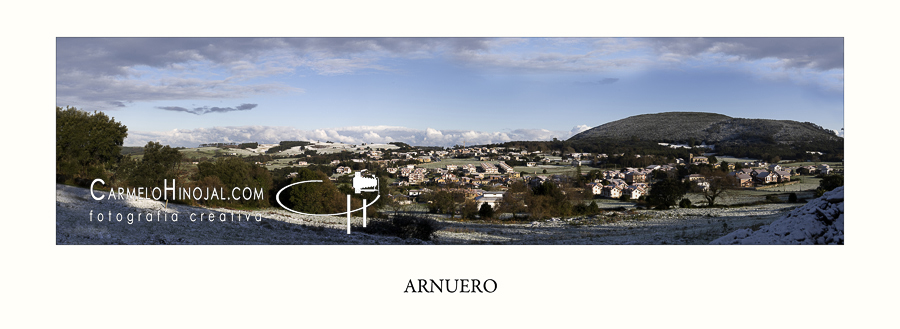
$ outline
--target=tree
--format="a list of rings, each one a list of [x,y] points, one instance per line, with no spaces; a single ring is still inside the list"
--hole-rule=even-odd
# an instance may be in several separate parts
[[[487,203],[486,202],[481,205],[481,206],[479,210],[479,216],[483,219],[492,218],[494,214],[493,208]]]
[[[465,199],[463,195],[461,198],[457,194],[442,190],[427,195],[424,199],[431,202],[428,206],[431,213],[446,214],[454,214],[456,208],[457,199]]]
[[[714,170],[705,171],[706,180],[709,184],[708,188],[702,191],[704,198],[707,200],[708,206],[713,206],[716,199],[727,191],[734,188],[739,185],[735,177],[729,176],[722,171]]]
[[[176,178],[176,169],[178,164],[182,161],[183,157],[179,151],[167,145],[163,146],[159,143],[151,141],[144,148],[144,154],[140,162],[136,164],[128,179],[130,184],[134,186],[155,187],[163,187],[163,180],[170,180]]]
[[[479,210],[475,202],[471,200],[466,200],[463,204],[460,210],[462,217],[468,219],[475,219],[476,214],[479,214]]]
[[[532,193],[526,195],[525,203],[530,213],[533,217],[540,218],[547,216],[567,216],[571,214],[572,210],[572,204],[567,199],[567,197],[556,183],[548,180],[540,185],[536,186],[531,189]]]
[[[843,175],[839,174],[829,174],[824,177],[820,182],[820,187],[826,191],[830,191],[836,188],[844,185],[844,179]]]
[[[686,194],[690,187],[688,183],[682,182],[678,180],[667,178],[652,185],[652,187],[647,198],[650,205],[654,206],[658,209],[668,209],[673,206]]]
[[[830,191],[836,188],[844,185],[843,179],[843,175],[839,174],[830,174],[825,176],[824,176],[819,185],[820,185],[816,190],[815,196],[818,197],[823,196],[825,192]]]
[[[515,219],[518,213],[522,213],[528,210],[525,202],[526,198],[526,194],[530,194],[531,190],[522,182],[515,182],[509,186],[509,188],[503,197],[498,208],[498,212],[511,213]]]
[[[594,180],[598,180],[603,178],[603,175],[601,171],[596,169],[593,169],[588,172],[585,176],[585,180],[588,182],[593,182]]]
[[[121,147],[127,135],[127,127],[102,113],[96,111],[91,114],[72,107],[61,108],[56,106],[56,173],[69,177],[91,180],[105,176],[105,169],[119,160],[121,153]]]
[[[721,161],[719,167],[719,169],[723,172],[729,172],[728,165],[730,164],[726,161]]]
[[[298,184],[291,187],[288,194],[288,200],[291,208],[297,211],[313,214],[324,214],[339,213],[345,211],[346,203],[341,201],[345,200],[337,188],[328,178],[324,173],[317,171],[313,171],[307,168],[300,168],[298,172],[297,176],[293,178],[292,183],[311,180],[321,180],[321,183],[310,183]]]

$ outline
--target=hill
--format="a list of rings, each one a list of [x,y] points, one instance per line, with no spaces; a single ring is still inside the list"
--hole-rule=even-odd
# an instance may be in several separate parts
[[[844,140],[830,131],[810,122],[800,122],[787,120],[754,119],[734,118],[721,114],[698,112],[666,112],[664,113],[638,115],[600,125],[571,137],[569,141],[586,141],[594,139],[617,139],[622,140],[633,139],[657,142],[705,142],[709,144],[724,142],[735,142],[739,144],[760,142],[790,144],[795,142],[834,141]]]

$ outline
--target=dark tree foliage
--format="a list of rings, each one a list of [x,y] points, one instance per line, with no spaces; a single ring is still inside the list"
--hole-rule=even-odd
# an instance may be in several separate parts
[[[538,218],[543,218],[553,216],[569,216],[573,214],[572,204],[568,201],[566,196],[556,183],[548,180],[532,188],[530,194],[526,196],[525,204],[527,204],[531,216]]]
[[[830,191],[836,188],[844,185],[844,178],[842,174],[831,174],[825,176],[820,182],[820,187],[826,191]]]
[[[168,145],[164,146],[159,143],[151,141],[144,148],[144,153],[141,161],[122,166],[131,166],[134,168],[128,173],[126,173],[129,184],[133,186],[154,187],[163,187],[164,180],[169,182],[177,176],[176,171],[176,167],[183,160],[183,155],[176,149],[172,148]],[[131,159],[126,159],[125,162]]]
[[[246,162],[252,163],[259,162],[263,162],[263,163],[271,161],[275,158],[269,155],[254,155],[252,156],[247,156],[242,159]]]
[[[587,182],[592,182],[596,180],[601,180],[605,179],[601,171],[596,169],[588,172],[584,179]]]
[[[816,190],[815,196],[817,197],[821,196],[826,192],[833,190],[836,188],[844,185],[844,178],[842,174],[831,174],[824,176],[819,185],[820,185]]]
[[[89,182],[96,178],[106,178],[105,171],[116,163],[120,157],[121,147],[127,134],[127,127],[118,122],[101,112],[90,113],[78,110],[73,107],[56,107],[56,169],[58,177],[63,177],[63,180],[70,179]]]
[[[522,182],[515,182],[509,186],[509,188],[502,198],[498,211],[505,213],[512,213],[514,220],[521,213],[525,213],[528,209],[525,205],[526,194],[530,194],[530,189]]]
[[[455,192],[450,192],[443,190],[441,190],[436,192],[424,195],[422,199],[427,202],[429,202],[428,206],[430,213],[445,214],[454,214],[456,210],[456,205],[464,202],[465,198],[463,194]]]
[[[198,170],[196,181],[215,182],[208,177],[216,177],[225,190],[226,196],[230,196],[231,190],[235,188],[243,189],[248,187],[254,190],[262,189],[266,195],[263,200],[245,200],[233,201],[229,200],[229,203],[238,202],[246,206],[263,207],[270,205],[268,198],[274,198],[274,194],[269,193],[273,185],[273,181],[270,173],[266,169],[242,160],[243,159],[230,157],[231,158],[221,158],[214,162],[203,162],[198,165]]]
[[[281,141],[278,146],[273,147],[266,151],[266,153],[273,154],[297,146],[304,146],[311,145],[311,143],[306,141]]]
[[[677,204],[680,199],[685,195],[690,188],[690,184],[674,179],[664,179],[652,185],[652,187],[647,198],[648,203],[658,209],[668,209]]]
[[[640,167],[659,163],[658,159],[642,157],[635,159],[634,154],[651,155],[668,159],[687,158],[689,153],[697,154],[713,151],[706,149],[675,149],[659,146],[656,141],[641,140],[636,138],[626,139],[599,138],[559,141],[516,141],[488,146],[497,146],[549,153],[553,151],[566,152],[584,152],[609,154],[608,158],[599,160],[605,163],[629,167]],[[711,141],[701,141],[716,144],[716,153],[739,157],[756,158],[771,162],[776,157],[790,160],[843,161],[844,145],[842,138],[828,139],[819,139],[808,141],[793,141],[789,143],[782,143],[771,136],[769,132],[754,132],[749,128],[747,131],[735,136],[733,140],[715,142]],[[806,151],[816,151],[825,153],[822,156],[807,154]],[[657,142],[688,142],[690,141],[660,140]],[[612,155],[622,153],[626,156],[616,157]]]
[[[460,213],[463,218],[468,219],[476,219],[476,217],[479,213],[479,209],[474,201],[470,200],[466,200],[460,208]]]
[[[493,218],[494,214],[494,211],[492,207],[487,203],[483,203],[480,208],[478,212],[480,218],[485,219]]]
[[[440,229],[438,222],[426,217],[402,214],[404,215],[392,215],[387,218],[373,220],[365,227],[354,227],[353,231],[359,231],[372,234],[377,234],[395,236],[405,239],[410,238],[414,238],[427,241],[432,239],[434,233]]]
[[[399,147],[399,151],[403,152],[415,149],[413,147],[405,143],[401,142],[390,142],[389,144]]]
[[[580,203],[576,204],[573,208],[574,213],[578,215],[594,215],[600,213],[600,209],[595,201],[592,201],[588,204]]]
[[[802,142],[794,142],[790,144],[785,144],[774,142],[761,142],[753,143],[742,141],[734,141],[724,142],[717,144],[717,152],[721,154],[725,154],[737,157],[761,159],[768,162],[773,162],[776,157],[780,159],[790,160],[837,161],[843,161],[844,155],[844,146],[843,139],[837,140],[822,140]],[[806,153],[806,151],[813,151],[822,152],[824,155],[818,155]]]
[[[299,184],[293,186],[281,194],[282,203],[294,210],[305,213],[316,214],[329,214],[346,212],[346,196],[340,192],[335,184],[332,183],[324,173],[310,170],[306,168],[300,168],[298,172],[297,176],[292,179],[290,183],[296,183],[304,181],[319,180],[322,182],[314,182]]]

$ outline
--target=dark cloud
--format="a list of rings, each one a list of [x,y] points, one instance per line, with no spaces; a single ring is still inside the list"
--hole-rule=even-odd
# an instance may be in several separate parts
[[[228,63],[243,60],[251,61],[272,50],[285,50],[290,51],[301,57],[311,53],[322,53],[334,56],[342,56],[381,51],[398,54],[435,50],[439,48],[448,48],[452,51],[488,49],[489,44],[488,39],[478,38],[57,38],[57,74],[76,70],[105,76],[124,76],[128,74],[127,68],[143,65],[156,68],[167,68],[175,64],[206,60],[216,63]]]
[[[740,57],[749,60],[757,60],[767,58],[781,59],[784,66],[790,68],[808,68],[818,70],[843,69],[844,63],[844,49],[843,38],[659,38],[652,40],[657,52],[691,56],[698,55],[704,53],[718,53]]]
[[[233,98],[275,91],[301,92],[303,90],[277,83],[249,85],[237,82],[262,76],[289,73],[299,67],[307,67],[319,74],[347,74],[366,69],[387,69],[377,63],[379,57],[407,54],[418,56],[429,56],[442,51],[456,52],[473,49],[484,49],[490,45],[486,39],[474,38],[202,38],[56,38],[56,50],[57,103],[62,104],[78,104],[89,109],[109,110],[119,108],[114,102]],[[226,69],[228,75],[221,79],[195,75],[194,65],[209,65]],[[144,71],[146,67],[165,71],[170,74],[162,80]],[[271,56],[288,56],[291,60],[273,60]],[[221,107],[218,112],[228,111]]]
[[[125,103],[120,101],[110,101],[109,104],[116,107],[126,107]]]
[[[216,63],[230,62],[254,57],[264,51],[280,46],[276,39],[258,38],[57,38],[57,74],[74,70],[95,74],[110,76],[125,76],[128,68],[141,65],[157,68],[165,68],[178,63],[200,60],[209,60]]]
[[[236,111],[241,111],[250,110],[258,106],[257,104],[242,104],[236,107],[211,107],[207,106],[201,107],[196,107],[192,109],[188,109],[183,107],[174,106],[162,107],[156,107],[156,108],[169,111],[184,112],[191,113],[197,115],[202,115],[208,113],[222,113]]]
[[[235,109],[240,110],[250,110],[258,106],[257,104],[242,104]]]
[[[172,106],[168,106],[170,107],[156,107],[156,108],[165,110],[170,111],[184,112],[196,114],[200,114],[193,111],[182,107]]]

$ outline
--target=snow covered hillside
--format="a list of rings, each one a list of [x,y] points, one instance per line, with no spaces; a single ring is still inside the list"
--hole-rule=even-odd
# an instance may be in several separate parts
[[[745,229],[738,230],[711,242],[711,244],[758,244],[771,245],[794,244],[844,244],[844,212],[843,187],[839,187],[834,190],[826,193],[821,197],[810,201],[804,206],[794,210],[783,217],[756,231]]]

